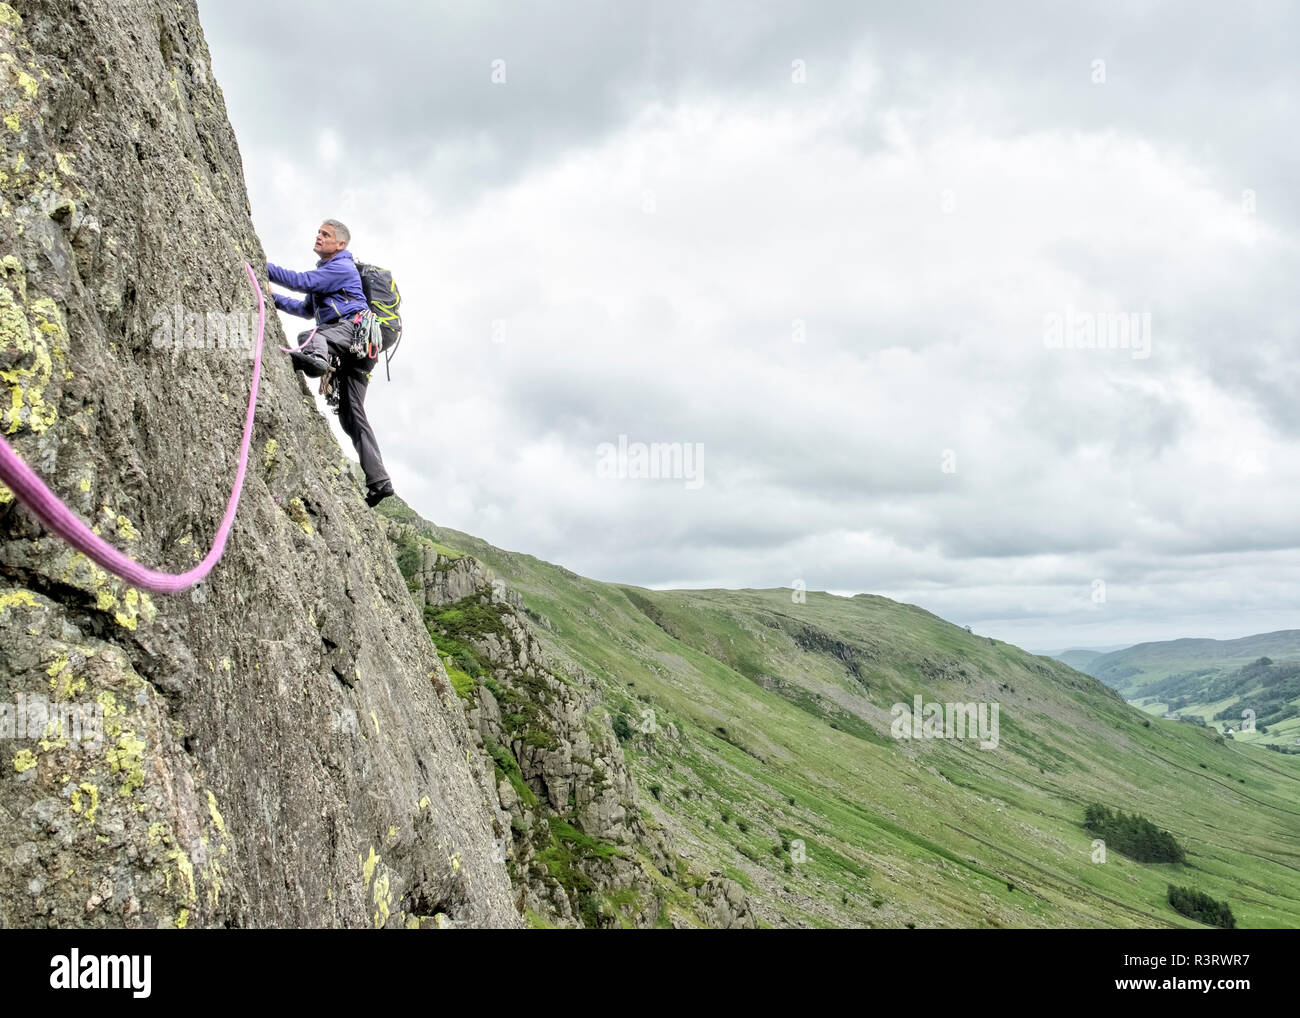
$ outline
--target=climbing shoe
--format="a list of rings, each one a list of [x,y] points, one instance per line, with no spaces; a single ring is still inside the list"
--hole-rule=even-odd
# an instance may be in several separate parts
[[[317,356],[295,351],[289,355],[294,367],[301,371],[309,378],[317,378],[323,376],[330,366],[326,359]]]
[[[374,507],[381,501],[386,498],[395,494],[393,486],[390,482],[385,482],[377,488],[371,488],[367,490],[366,499],[366,504],[370,507]]]

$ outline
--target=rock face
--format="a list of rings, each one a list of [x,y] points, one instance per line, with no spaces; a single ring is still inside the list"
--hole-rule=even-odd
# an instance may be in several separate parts
[[[321,926],[518,925],[511,884],[496,847],[510,821],[391,553],[309,392],[275,348],[285,342],[270,313],[251,462],[235,527],[223,559],[202,586],[185,595],[153,598],[125,586],[49,535],[0,488],[0,926]],[[191,0],[34,0],[0,11],[0,432],[66,502],[110,541],[151,567],[182,572],[202,556],[220,519],[233,481],[252,368],[249,339],[257,314],[242,264],[250,261],[265,286],[264,255],[251,226],[239,155]]]
[[[754,927],[755,919],[741,886],[723,877],[696,874],[681,860],[669,834],[648,821],[596,682],[581,672],[563,675],[535,638],[522,598],[475,558],[437,547],[418,527],[381,517],[409,586],[460,692],[475,741],[495,776],[500,806],[510,814],[510,845],[503,845],[521,908],[531,918],[551,925]]]

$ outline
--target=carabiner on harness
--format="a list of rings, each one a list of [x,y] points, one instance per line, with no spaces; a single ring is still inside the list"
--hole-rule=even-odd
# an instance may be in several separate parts
[[[350,345],[350,352],[355,358],[368,360],[377,357],[381,349],[382,339],[378,318],[373,312],[367,310],[356,314],[352,321],[352,333]]]

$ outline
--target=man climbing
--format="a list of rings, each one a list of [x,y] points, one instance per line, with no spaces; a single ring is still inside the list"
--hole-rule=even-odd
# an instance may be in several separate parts
[[[361,315],[369,310],[353,255],[346,248],[351,234],[343,223],[333,219],[324,221],[318,230],[314,249],[319,258],[315,270],[297,272],[267,263],[267,275],[272,282],[307,295],[301,300],[274,293],[276,308],[300,317],[316,317],[316,328],[300,336],[300,345],[291,355],[294,365],[310,377],[319,377],[331,368],[331,353],[338,362],[339,417],[341,425],[353,442],[367,480],[366,503],[372,507],[395,492],[381,458],[375,435],[365,414],[364,403],[370,375],[379,353],[359,357],[353,354],[353,334]]]

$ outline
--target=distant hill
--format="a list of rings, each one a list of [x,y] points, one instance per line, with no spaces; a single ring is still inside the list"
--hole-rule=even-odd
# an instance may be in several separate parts
[[[1151,683],[1181,674],[1212,671],[1222,674],[1244,666],[1264,656],[1275,660],[1300,659],[1300,630],[1283,630],[1234,640],[1190,639],[1145,643],[1099,656],[1087,662],[1083,670],[1119,692],[1128,700],[1145,695],[1145,687]]]
[[[1104,654],[1100,651],[1076,648],[1049,655],[1054,658],[1080,671],[1090,674],[1089,665]]]
[[[1229,727],[1237,740],[1300,747],[1300,634],[1300,630],[1285,630],[1232,640],[1192,639],[1147,643],[1087,659],[1073,665],[1120,692],[1129,702],[1155,715],[1175,714],[1185,720],[1209,724],[1222,731]],[[1253,713],[1255,731],[1250,727],[1248,711]]]

